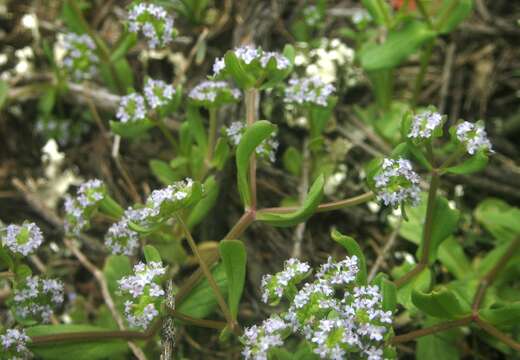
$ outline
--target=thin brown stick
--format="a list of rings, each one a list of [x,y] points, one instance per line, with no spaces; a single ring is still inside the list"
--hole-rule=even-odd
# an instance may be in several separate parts
[[[466,325],[469,325],[473,320],[471,316],[467,316],[460,319],[442,323],[429,327],[417,330],[401,335],[395,336],[391,341],[392,344],[397,344],[406,342],[417,339],[417,338],[433,334],[444,331],[449,329]]]

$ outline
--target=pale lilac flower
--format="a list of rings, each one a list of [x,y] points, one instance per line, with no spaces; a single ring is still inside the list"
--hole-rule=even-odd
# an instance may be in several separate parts
[[[139,237],[138,233],[129,228],[128,220],[124,218],[118,222],[114,223],[108,230],[107,234],[105,236],[105,245],[111,250],[112,254],[117,255],[122,254],[130,256],[134,255],[139,247]]]
[[[154,49],[165,46],[172,41],[174,34],[174,21],[172,17],[168,15],[166,11],[163,7],[149,3],[140,3],[133,6],[130,10],[128,17],[129,22],[128,27],[130,32],[136,33],[141,31],[147,40],[150,48]]]
[[[39,246],[43,243],[43,236],[38,226],[34,223],[25,223],[21,225],[10,224],[6,229],[6,235],[4,241],[5,244],[13,253],[17,253],[26,256],[35,252]]]
[[[327,106],[329,98],[331,97],[336,88],[331,84],[325,83],[317,75],[312,77],[298,78],[293,78],[289,80],[289,84],[285,90],[285,97],[284,101],[289,103],[306,104],[313,104],[321,106]]]
[[[377,198],[382,201],[385,205],[396,206],[403,202],[409,202],[414,206],[420,202],[420,177],[414,172],[410,161],[402,158],[396,160],[387,158],[383,160],[380,172],[374,178]]]
[[[279,301],[282,297],[285,291],[288,290],[288,285],[290,284],[294,286],[300,281],[309,273],[311,269],[308,263],[302,262],[295,258],[291,258],[284,263],[284,270],[274,275],[264,275],[261,285],[262,291],[262,300],[266,303],[274,303]]]
[[[14,310],[17,315],[26,319],[35,319],[46,323],[50,322],[51,317],[53,313],[53,308],[62,304],[64,300],[64,287],[61,281],[53,279],[42,279],[37,276],[28,276],[21,285],[21,286],[15,289],[13,298],[14,302]]]
[[[119,106],[117,111],[116,116],[121,123],[133,122],[137,122],[146,119],[147,110],[144,97],[137,93],[132,93],[121,98]]]
[[[188,95],[190,99],[200,101],[204,101],[212,103],[216,101],[220,97],[228,95],[228,97],[235,100],[239,100],[241,96],[241,93],[238,89],[230,87],[228,83],[224,81],[213,81],[210,80],[202,82],[192,89]]]
[[[277,347],[283,346],[283,340],[282,333],[288,329],[289,329],[289,325],[279,317],[273,316],[263,322],[261,326],[253,325],[252,327],[244,329],[244,334],[242,335],[241,340],[244,344],[244,348],[242,354],[246,360],[250,359],[253,360],[267,360],[267,356],[270,349]]]
[[[32,357],[32,355],[27,346],[31,339],[26,334],[25,330],[21,329],[7,329],[4,335],[0,335],[0,341],[2,345],[3,349],[3,354],[6,359],[16,360],[20,359],[28,359]]]
[[[99,59],[95,52],[96,46],[92,38],[86,34],[79,35],[74,33],[67,33],[60,38],[60,42],[65,51],[62,62],[67,72],[71,74],[73,79],[79,81],[93,78],[97,73],[97,67],[99,64]]]
[[[416,139],[426,139],[431,138],[433,133],[438,127],[442,125],[443,118],[441,114],[427,110],[414,116],[411,129],[408,135],[409,138]]]
[[[458,125],[456,131],[456,135],[458,140],[465,144],[467,151],[470,155],[474,155],[478,151],[482,150],[486,151],[493,152],[492,146],[490,141],[484,128],[483,124],[479,123],[472,123],[465,121]]]
[[[145,96],[148,104],[151,109],[156,109],[166,105],[172,100],[175,93],[175,89],[172,85],[168,84],[161,80],[148,79],[145,84],[144,91]]]

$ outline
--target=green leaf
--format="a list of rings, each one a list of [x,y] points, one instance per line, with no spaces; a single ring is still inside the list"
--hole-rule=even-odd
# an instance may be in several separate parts
[[[257,211],[257,220],[268,223],[273,226],[284,227],[292,226],[306,220],[313,215],[321,200],[323,195],[323,188],[325,180],[323,175],[320,175],[313,183],[303,203],[298,210],[291,213],[279,213],[263,211]]]
[[[390,16],[391,9],[389,5],[386,1],[374,0],[361,0],[363,5],[377,24],[382,25],[386,24],[386,18]]]
[[[390,30],[386,41],[381,45],[371,42],[366,43],[360,50],[360,59],[362,67],[367,71],[373,71],[394,68],[403,62],[407,57],[415,52],[424,44],[436,36],[435,31],[431,30],[426,23],[415,20],[409,20],[401,29],[395,30]]]
[[[486,309],[480,309],[479,314],[483,320],[500,327],[505,326],[514,326],[519,324],[520,318],[520,302],[516,302],[512,303],[495,305],[493,307]]]
[[[412,300],[415,306],[429,315],[437,318],[448,319],[453,319],[466,315],[471,311],[469,307],[465,308],[463,304],[456,295],[456,293],[442,286],[441,288],[434,290],[430,293],[425,293],[418,290],[412,290]]]
[[[421,337],[417,339],[416,360],[459,360],[460,358],[459,349],[459,342],[461,337],[461,333],[459,329],[453,329],[440,332],[436,334]],[[428,318],[423,325],[423,327],[433,326],[441,321],[432,318]]]
[[[255,83],[255,78],[247,73],[247,72],[241,64],[240,60],[235,55],[234,51],[227,51],[224,57],[224,60],[226,65],[226,69],[229,73],[238,86],[242,89],[247,89],[253,87]]]
[[[0,80],[0,110],[2,109],[5,104],[7,100],[8,94],[8,85],[6,81],[2,80]]]
[[[440,28],[438,29],[440,33],[448,33],[450,32],[470,15],[473,9],[474,4],[474,0],[444,0],[442,9],[437,13],[439,14],[438,19],[443,19]]]
[[[99,211],[104,214],[110,216],[114,218],[119,218],[123,216],[124,210],[110,195],[106,194],[105,194],[102,200],[100,201],[99,206]]]
[[[441,196],[437,196],[433,213],[433,222],[429,256],[429,263],[433,263],[437,257],[437,251],[442,242],[452,234],[456,229],[460,215],[459,211],[450,207],[448,200]],[[408,221],[402,223],[400,230],[400,235],[412,242],[419,245],[418,254],[422,253],[422,244],[423,232],[427,203],[427,197],[423,192],[421,202],[419,206],[407,209]]]
[[[32,271],[30,267],[24,264],[21,264],[16,267],[15,275],[17,280],[22,281],[28,277],[32,275]]]
[[[156,262],[162,263],[161,255],[160,254],[156,248],[151,245],[145,245],[143,251],[144,255],[147,263]]]
[[[206,180],[204,184],[204,192],[205,196],[195,205],[188,218],[187,222],[187,226],[191,229],[202,221],[211,210],[214,206],[218,198],[220,187],[213,176],[209,176]]]
[[[5,266],[10,270],[12,271],[14,267],[14,263],[12,258],[7,250],[7,249],[2,246],[2,242],[0,240],[0,268],[4,270],[4,266]],[[1,221],[0,224],[1,226]]]
[[[450,236],[446,240],[442,242],[438,249],[438,257],[440,261],[448,270],[452,274],[458,279],[462,279],[473,274],[470,262],[465,254],[462,246],[454,237]]]
[[[54,360],[67,359],[82,360],[105,359],[112,359],[123,355],[128,352],[128,347],[126,342],[122,340],[106,340],[104,341],[74,342],[63,342],[44,345],[30,345],[30,349],[38,358]],[[58,325],[42,325],[26,328],[27,335],[31,337],[37,336],[54,335],[62,333],[69,333],[91,331],[112,331],[110,329],[89,325],[60,324]]]
[[[112,53],[110,57],[110,61],[113,62],[117,61],[125,56],[130,48],[132,48],[137,42],[137,37],[135,33],[131,32],[128,32],[123,34],[123,35],[119,40]]]
[[[295,176],[299,176],[301,170],[302,164],[303,159],[301,153],[295,148],[291,146],[287,148],[283,155],[282,159],[284,167],[290,173]]]
[[[172,167],[167,163],[161,160],[153,159],[148,162],[153,175],[164,185],[169,185],[174,182],[178,180],[178,176]]]
[[[132,275],[132,270],[128,256],[120,255],[111,255],[106,258],[105,264],[103,269],[103,273],[106,279],[109,290],[114,299],[119,311],[122,313],[124,309],[123,300],[121,296],[117,295],[119,291],[119,286],[118,281],[125,276]]]
[[[230,151],[229,145],[227,143],[226,139],[222,138],[219,138],[216,145],[213,159],[212,164],[217,170],[222,170],[226,162],[229,157]]]
[[[462,175],[466,175],[474,173],[483,170],[486,166],[488,162],[488,157],[484,151],[479,151],[473,156],[466,160],[462,163],[458,165],[447,168],[445,171],[450,173]]]
[[[217,301],[211,288],[208,283],[205,277],[201,282],[196,285],[192,290],[182,301],[177,307],[178,311],[183,314],[196,318],[205,318],[212,314],[217,306]],[[211,271],[223,296],[226,296],[228,290],[227,279],[225,269],[222,263],[220,263]]]
[[[198,108],[194,106],[188,106],[187,114],[186,115],[189,126],[190,131],[192,135],[196,142],[202,150],[202,151],[206,151],[207,147],[207,136],[200,113]]]
[[[488,198],[481,202],[474,211],[474,215],[477,220],[481,224],[500,242],[505,242],[511,240],[520,234],[520,212],[519,208],[511,206],[502,200],[494,198]]]
[[[247,256],[245,248],[242,242],[238,240],[224,240],[219,243],[219,250],[226,274],[228,286],[228,305],[233,319],[236,320],[240,301],[244,287],[246,270],[246,262]]]
[[[397,298],[399,303],[404,306],[407,310],[413,314],[417,312],[417,310],[411,299],[411,294],[414,289],[422,291],[426,291],[430,288],[432,277],[431,270],[425,268],[423,271],[408,282],[399,288],[397,292]],[[392,269],[392,277],[395,279],[399,279],[406,273],[408,272],[416,265],[406,262],[399,266]]]
[[[69,1],[64,1],[61,13],[61,17],[67,26],[67,28],[76,33],[81,34],[88,33],[88,29],[86,28],[85,23],[78,15],[69,4]],[[85,3],[82,1],[77,1],[78,5],[81,9],[85,7]],[[76,0],[71,0],[74,1]]]
[[[259,145],[266,139],[267,139],[276,128],[276,126],[266,120],[262,120],[255,123],[246,129],[237,148],[236,153],[237,179],[238,188],[243,202],[246,207],[250,207],[251,203],[251,196],[248,175],[249,177],[249,163],[250,157],[254,154],[257,147]]]
[[[110,126],[112,131],[116,134],[121,136],[125,138],[134,138],[144,134],[148,131],[147,130],[154,126],[153,122],[147,119],[139,121],[123,123],[119,121],[110,121]]]
[[[350,256],[356,256],[358,260],[359,271],[356,277],[356,284],[367,284],[367,273],[366,262],[365,257],[361,249],[356,240],[349,236],[341,234],[338,230],[332,230],[331,235],[332,239],[344,247],[347,252]]]
[[[372,280],[371,284],[376,285],[380,288],[382,296],[382,306],[383,310],[388,311],[395,312],[397,305],[397,288],[394,282],[390,281],[387,275],[383,273],[378,273],[376,277]]]

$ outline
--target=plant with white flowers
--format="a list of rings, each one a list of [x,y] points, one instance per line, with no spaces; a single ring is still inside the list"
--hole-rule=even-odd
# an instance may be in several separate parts
[[[176,35],[176,31],[174,28],[174,20],[163,7],[151,3],[143,2],[139,2],[132,5],[129,11],[128,18],[128,31],[135,33],[142,32],[143,36],[145,37],[150,48],[154,49],[168,45]]]
[[[62,36],[60,43],[64,50],[62,61],[65,70],[75,81],[87,80],[92,79],[97,74],[100,61],[96,51],[96,45],[93,39],[89,35],[85,34],[80,35],[73,33],[67,33]]]

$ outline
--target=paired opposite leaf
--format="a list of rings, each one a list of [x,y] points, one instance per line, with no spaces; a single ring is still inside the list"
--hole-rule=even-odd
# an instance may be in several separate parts
[[[367,276],[366,261],[363,253],[361,249],[356,240],[351,237],[341,234],[338,230],[333,230],[331,234],[332,239],[344,247],[348,254],[351,256],[355,255],[357,257],[359,270],[357,277],[357,284],[367,284]]]
[[[206,180],[204,184],[204,197],[194,206],[192,211],[191,211],[187,221],[187,225],[190,229],[200,223],[208,213],[214,206],[218,197],[220,189],[219,185],[213,176],[209,176]]]
[[[322,173],[315,181],[311,187],[305,200],[298,210],[290,213],[279,213],[263,211],[257,211],[257,220],[265,222],[273,226],[284,227],[292,226],[304,221],[313,215],[320,202],[323,195],[324,177]]]
[[[237,148],[236,153],[237,179],[237,183],[240,195],[245,206],[250,208],[251,200],[250,183],[248,178],[249,174],[249,163],[250,157],[254,154],[257,147],[266,139],[267,139],[276,128],[276,126],[266,120],[262,120],[255,123],[246,129]]]
[[[160,254],[156,248],[151,245],[146,245],[143,250],[145,258],[147,263],[153,262],[157,262],[161,263],[162,261]]]
[[[412,300],[415,306],[429,315],[434,317],[446,319],[454,319],[466,315],[470,312],[470,308],[468,306],[464,306],[454,292],[443,287],[430,293],[425,293],[418,290],[412,290]]]
[[[228,305],[233,319],[236,320],[239,306],[245,282],[246,264],[247,254],[244,246],[242,242],[237,240],[222,240],[219,245],[219,251],[226,273],[228,288]]]
[[[85,360],[108,359],[119,358],[128,352],[128,344],[123,340],[99,340],[101,341],[77,342],[62,342],[44,345],[30,345],[31,351],[40,359],[58,360],[63,359]],[[37,336],[54,335],[62,333],[89,332],[96,331],[103,332],[112,331],[112,329],[89,325],[63,324],[57,325],[42,325],[26,328],[27,335],[31,337]]]

